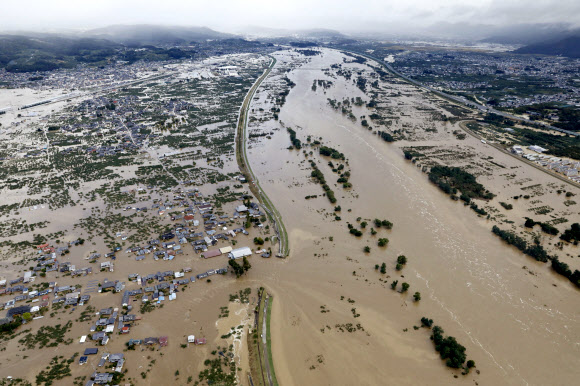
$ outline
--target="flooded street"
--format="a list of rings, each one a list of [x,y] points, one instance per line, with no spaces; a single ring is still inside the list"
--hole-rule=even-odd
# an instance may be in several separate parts
[[[423,384],[538,385],[567,385],[576,383],[580,372],[580,295],[566,280],[552,273],[547,265],[538,263],[504,244],[490,232],[491,224],[440,192],[416,166],[405,160],[399,146],[383,141],[370,131],[329,106],[327,98],[339,100],[356,97],[368,99],[351,80],[329,78],[321,69],[343,62],[343,54],[326,49],[323,55],[315,56],[308,63],[286,75],[297,85],[290,92],[279,115],[280,121],[294,129],[304,144],[308,135],[344,153],[351,171],[352,189],[346,190],[333,182],[336,178],[324,158],[316,150],[306,159],[302,151],[310,152],[310,147],[287,151],[290,141],[285,129],[248,149],[248,158],[260,183],[283,217],[290,238],[290,255],[286,260],[258,267],[254,275],[263,275],[266,286],[276,297],[272,313],[272,348],[277,377],[282,385],[326,384],[331,385]],[[467,358],[475,361],[479,375],[474,370],[466,377],[445,367],[429,338],[431,332],[424,328],[414,329],[425,315],[466,347]],[[392,230],[379,229],[374,237],[367,229],[359,239],[348,233],[347,221],[358,227],[357,216],[371,223],[374,218],[387,219],[395,224]],[[329,182],[339,202],[332,204],[322,194],[322,188],[311,181],[309,159],[314,160]],[[313,91],[310,86],[318,79],[332,79],[334,86],[326,90]],[[392,280],[410,283],[410,292],[403,294],[390,289]],[[405,102],[425,103],[425,93],[416,92],[405,96]],[[404,254],[409,260],[403,271],[395,271],[396,257]],[[390,241],[386,248],[377,247],[377,239],[386,236]],[[373,267],[386,262],[387,274],[382,275]],[[352,108],[356,116],[367,114],[365,106]],[[340,221],[335,221],[334,205],[341,205]],[[423,299],[414,303],[412,295],[417,290]],[[344,324],[361,325],[350,333]],[[319,195],[314,199],[304,200],[307,195]],[[371,253],[362,252],[368,244]]]

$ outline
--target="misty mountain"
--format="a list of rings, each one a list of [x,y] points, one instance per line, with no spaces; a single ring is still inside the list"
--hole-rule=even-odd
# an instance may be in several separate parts
[[[415,38],[447,39],[451,40],[518,45],[524,45],[542,42],[553,39],[562,39],[566,37],[578,34],[579,30],[571,28],[571,25],[563,23],[525,23],[506,25],[475,24],[466,22],[460,23],[441,22],[422,28],[415,29],[412,33],[408,32],[406,35],[415,35]]]
[[[563,39],[567,37],[579,34],[579,29],[571,29],[569,25],[563,24],[516,24],[516,25],[501,27],[494,30],[492,35],[482,40],[485,42],[508,44],[524,44],[526,45],[543,42],[550,40],[556,40]]]
[[[541,43],[536,43],[522,47],[514,51],[515,53],[526,54],[560,55],[572,58],[580,58],[580,35],[575,36],[571,36],[561,39],[555,39]]]
[[[234,35],[218,32],[206,27],[174,27],[151,25],[116,25],[107,27],[90,30],[85,32],[83,36],[103,38],[115,42],[130,45],[141,45],[188,44],[191,42],[201,42],[212,39],[224,39],[236,37]]]

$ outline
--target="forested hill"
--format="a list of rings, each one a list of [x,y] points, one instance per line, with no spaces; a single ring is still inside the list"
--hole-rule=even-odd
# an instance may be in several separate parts
[[[580,58],[580,36],[571,36],[559,40],[540,43],[533,44],[522,47],[513,52],[523,54],[533,54],[556,55],[564,56],[572,58]]]
[[[92,30],[74,36],[36,33],[23,33],[18,35],[0,34],[0,69],[4,68],[9,72],[26,72],[49,71],[61,68],[71,68],[79,64],[88,64],[94,66],[106,65],[115,61],[131,63],[141,60],[150,61],[161,61],[188,58],[196,59],[202,57],[230,53],[258,51],[269,45],[258,41],[248,41],[235,35],[225,34],[201,27],[180,28],[147,26],[114,26],[109,29]]]
[[[75,39],[49,35],[38,37],[11,35],[0,35],[0,68],[4,68],[8,71],[15,72],[47,71],[59,68],[66,68],[71,67],[80,62],[98,62],[116,53],[120,45],[104,39],[85,38]]]

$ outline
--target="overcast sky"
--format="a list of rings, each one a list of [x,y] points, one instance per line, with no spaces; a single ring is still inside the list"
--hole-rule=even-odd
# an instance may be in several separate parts
[[[580,0],[378,0],[180,0],[30,0],[24,1],[0,0],[1,30],[33,30],[68,28],[92,28],[115,24],[136,24],[140,23],[193,26],[205,26],[227,32],[233,32],[248,25],[281,28],[331,28],[349,32],[357,30],[387,30],[404,27],[425,26],[442,22],[505,25],[516,23],[569,23],[580,27]]]

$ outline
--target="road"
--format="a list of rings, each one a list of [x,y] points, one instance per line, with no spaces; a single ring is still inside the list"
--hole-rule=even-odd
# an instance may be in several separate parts
[[[452,100],[465,105],[471,108],[478,108],[479,110],[494,113],[508,118],[531,123],[538,123],[549,129],[576,136],[580,134],[572,132],[554,127],[540,122],[535,122],[484,106],[468,100],[455,96],[447,94],[424,85],[396,71],[393,67],[379,59],[371,55],[361,53],[355,51],[345,50],[368,58],[377,62],[382,65],[395,75],[419,87],[436,94],[444,98]],[[571,185],[575,187],[580,187],[579,184],[563,176],[550,171],[549,170],[519,156],[513,154],[497,144],[487,142],[487,144],[506,154],[507,154],[547,174]],[[480,140],[484,139],[468,129],[465,125],[468,121],[462,121],[459,126],[467,133]]]
[[[532,124],[538,124],[548,129],[557,131],[574,136],[580,135],[579,133],[561,129],[539,121],[534,121],[502,111],[468,100],[465,98],[449,94],[425,85],[404,75],[396,70],[389,64],[378,58],[368,54],[355,51],[343,50],[352,53],[368,58],[377,62],[387,69],[393,74],[423,89],[438,95],[446,99],[451,100],[464,105],[470,108],[475,108],[482,112],[492,113],[511,119]]]
[[[246,148],[247,134],[246,132],[250,106],[256,91],[264,80],[269,74],[276,63],[276,59],[272,57],[272,61],[269,66],[264,72],[256,81],[247,94],[240,109],[238,124],[236,132],[236,157],[240,170],[246,177],[250,190],[258,200],[272,221],[274,230],[279,241],[279,257],[286,257],[289,251],[288,246],[288,236],[280,214],[259,184],[258,180],[254,174],[247,158]]]

